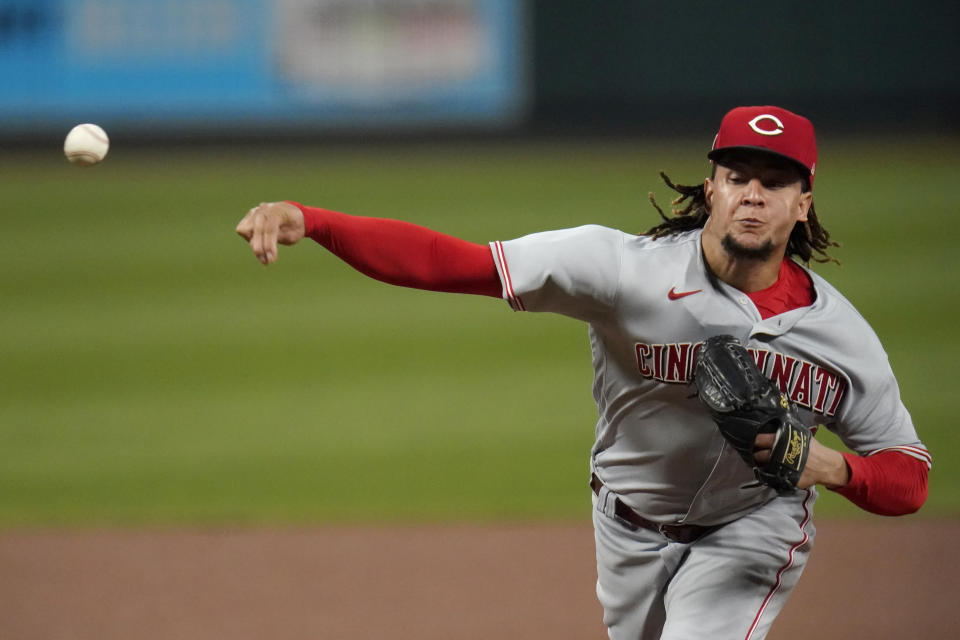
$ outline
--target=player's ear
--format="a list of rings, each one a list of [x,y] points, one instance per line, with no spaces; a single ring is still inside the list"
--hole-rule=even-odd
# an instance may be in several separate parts
[[[812,204],[812,191],[807,191],[802,193],[798,204],[799,208],[799,215],[797,220],[800,222],[806,222],[808,218],[808,214]]]
[[[712,209],[712,200],[714,196],[714,186],[710,178],[706,178],[704,182],[704,196],[705,200],[706,210],[709,215]]]

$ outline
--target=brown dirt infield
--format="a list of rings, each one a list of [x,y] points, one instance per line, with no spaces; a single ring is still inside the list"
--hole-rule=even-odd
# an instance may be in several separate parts
[[[14,640],[167,640],[346,638],[439,639],[522,638],[527,639],[606,638],[594,592],[595,569],[591,526],[527,524],[376,527],[346,526],[291,530],[267,529],[160,531],[0,532],[0,638]],[[773,640],[824,638],[936,639],[957,637],[960,614],[957,567],[960,521],[878,519],[818,523],[817,545],[803,580],[769,636]]]

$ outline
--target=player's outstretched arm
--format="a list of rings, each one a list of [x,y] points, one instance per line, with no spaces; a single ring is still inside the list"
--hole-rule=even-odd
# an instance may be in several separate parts
[[[287,202],[274,202],[272,203],[263,203],[249,210],[236,228],[236,232],[247,241],[258,260],[267,266],[277,260],[277,244],[292,245],[304,238],[305,234],[304,216],[299,208]]]
[[[365,275],[390,284],[435,291],[484,295],[500,299],[502,289],[497,269],[489,246],[470,242],[403,221],[355,216],[287,201],[274,203],[262,203],[250,210],[237,227],[236,232],[247,240],[256,256],[265,266],[277,260],[277,244],[291,245],[308,236]]]

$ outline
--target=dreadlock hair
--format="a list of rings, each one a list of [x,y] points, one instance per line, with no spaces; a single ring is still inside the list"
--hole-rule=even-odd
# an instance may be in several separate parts
[[[705,194],[704,185],[690,186],[674,184],[662,170],[659,175],[668,187],[680,195],[670,203],[678,208],[672,209],[673,217],[668,217],[656,202],[652,192],[649,195],[650,202],[658,212],[663,221],[647,231],[646,235],[656,239],[703,227],[706,223],[709,215]],[[838,260],[829,255],[826,250],[830,247],[840,247],[838,243],[830,240],[829,232],[821,225],[811,202],[806,222],[797,222],[789,238],[786,250],[787,256],[796,256],[807,265],[813,260],[820,263],[833,262],[840,264]],[[804,178],[803,191],[810,191],[809,181]]]

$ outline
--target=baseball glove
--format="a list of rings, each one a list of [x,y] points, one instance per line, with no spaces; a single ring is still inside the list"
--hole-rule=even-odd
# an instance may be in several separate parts
[[[789,494],[795,490],[807,460],[812,434],[810,429],[801,423],[796,408],[774,383],[763,375],[746,349],[731,335],[718,335],[707,340],[698,354],[694,378],[700,400],[709,410],[721,433],[753,470],[759,482],[771,487],[781,494]],[[761,468],[754,459],[754,442],[758,433],[776,433],[769,461]]]

